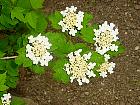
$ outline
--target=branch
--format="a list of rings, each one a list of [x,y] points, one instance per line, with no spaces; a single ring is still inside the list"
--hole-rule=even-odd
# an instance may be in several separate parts
[[[0,59],[4,60],[9,59],[14,59],[19,56],[12,56],[10,57],[6,57],[0,58]]]

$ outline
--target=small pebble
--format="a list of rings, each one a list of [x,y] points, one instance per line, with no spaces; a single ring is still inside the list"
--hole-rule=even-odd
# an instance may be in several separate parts
[[[139,50],[139,46],[137,46],[136,45],[135,50]]]
[[[140,96],[138,96],[139,101],[140,100]]]
[[[85,92],[85,96],[86,94],[88,97],[89,93],[90,92]]]
[[[96,102],[92,102],[93,105],[96,105]]]
[[[45,90],[44,92],[45,96],[47,93]]]
[[[139,10],[140,9],[140,5],[135,5],[134,9],[135,8],[137,10]]]
[[[140,72],[140,69],[138,69],[137,72]]]
[[[48,100],[48,103],[52,102],[50,101],[52,100]]]
[[[102,81],[101,84],[103,87],[105,85]]]
[[[125,32],[124,34],[127,35],[129,33]]]
[[[71,99],[68,99],[68,101],[71,101]]]

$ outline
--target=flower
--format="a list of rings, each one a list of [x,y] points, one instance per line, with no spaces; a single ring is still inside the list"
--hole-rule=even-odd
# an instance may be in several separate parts
[[[110,59],[110,55],[108,54],[106,54],[104,55],[105,61],[108,61]]]
[[[53,58],[52,54],[51,56],[50,53],[46,50],[50,49],[51,45],[49,42],[47,37],[43,36],[42,37],[40,33],[37,37],[33,37],[32,34],[29,38],[28,36],[29,42],[26,46],[26,53],[27,51],[26,57],[29,57],[33,62],[33,64],[39,64],[39,62],[41,66],[48,66],[48,62],[52,60]]]
[[[97,71],[101,73],[99,73],[100,75],[100,76],[104,77],[102,78],[107,77],[107,73],[108,71],[111,75],[114,71],[113,70],[115,67],[115,63],[111,62],[110,64],[107,60],[104,64],[103,62],[100,67]]]
[[[113,42],[117,41],[119,39],[117,35],[119,34],[117,33],[119,33],[117,28],[114,27],[116,26],[112,23],[111,22],[109,26],[106,20],[102,25],[99,25],[99,29],[98,30],[94,29],[95,34],[95,38],[92,39],[95,40],[96,51],[102,55],[108,51],[110,50],[113,51],[118,51],[118,46],[116,46],[116,45],[111,42]]]
[[[1,97],[2,103],[4,105],[10,105],[11,101],[11,97],[10,93],[6,94],[3,94],[3,97]]]
[[[61,10],[62,17],[63,15],[63,20],[62,20],[58,23],[62,28],[62,32],[69,31],[69,34],[73,36],[75,36],[75,35],[77,32],[77,30],[81,30],[83,27],[81,23],[82,23],[84,15],[84,12],[78,11],[80,12],[76,13],[77,7],[72,6],[69,8],[70,7],[66,7],[66,10],[62,11]]]
[[[71,83],[72,83],[74,79],[78,79],[77,80],[80,86],[81,85],[83,84],[81,83],[89,83],[89,79],[87,78],[94,77],[96,76],[92,70],[96,64],[97,63],[89,62],[91,63],[86,62],[90,59],[91,55],[91,52],[87,53],[89,54],[84,54],[82,57],[80,54],[82,51],[82,49],[80,49],[74,52],[71,52],[69,55],[68,53],[69,63],[67,63],[63,66],[65,66],[64,70],[68,73],[67,74],[71,76],[70,79],[71,79]]]

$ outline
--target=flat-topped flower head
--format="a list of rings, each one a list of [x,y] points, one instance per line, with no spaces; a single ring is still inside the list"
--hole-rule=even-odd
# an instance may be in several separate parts
[[[75,36],[75,35],[77,32],[77,30],[81,30],[82,27],[83,29],[82,23],[84,15],[84,12],[79,11],[78,13],[76,12],[77,8],[77,7],[72,6],[69,8],[70,7],[66,7],[66,10],[62,11],[61,10],[62,17],[63,15],[63,20],[62,20],[58,23],[62,28],[62,32],[69,31],[69,34],[73,36]]]
[[[5,105],[10,105],[11,101],[11,97],[10,93],[6,94],[3,94],[3,97],[1,97],[2,104]]]
[[[106,62],[101,64],[99,69],[96,71],[100,72],[100,74],[99,72],[100,76],[104,77],[102,78],[107,77],[107,72],[111,73],[110,74],[114,72],[113,70],[115,67],[115,63],[111,62],[109,63],[107,60]]]
[[[96,76],[92,70],[96,64],[97,63],[89,62],[91,63],[86,62],[90,59],[91,55],[91,52],[87,54],[85,54],[82,56],[81,57],[80,52],[82,52],[82,49],[80,49],[74,52],[70,52],[72,53],[68,54],[69,59],[69,63],[65,64],[65,68],[64,69],[67,73],[67,74],[71,76],[70,78],[72,83],[75,78],[78,82],[80,86],[81,85],[83,84],[81,83],[89,83],[89,79],[87,78],[94,77]]]
[[[108,51],[110,50],[113,51],[118,51],[118,46],[116,46],[116,45],[111,42],[113,42],[117,41],[119,39],[117,35],[119,34],[117,33],[119,33],[117,28],[114,27],[116,26],[112,23],[111,22],[109,26],[106,20],[102,25],[99,25],[99,29],[98,30],[94,29],[95,34],[95,38],[92,39],[95,40],[96,51],[102,55]]]
[[[29,57],[33,62],[33,64],[40,64],[42,66],[48,66],[48,62],[52,60],[53,58],[53,56],[49,54],[51,53],[48,52],[48,49],[50,49],[51,45],[49,42],[48,38],[44,36],[40,36],[42,35],[40,33],[37,37],[33,37],[32,34],[29,38],[28,36],[29,42],[26,46],[26,53],[27,51],[26,57]]]

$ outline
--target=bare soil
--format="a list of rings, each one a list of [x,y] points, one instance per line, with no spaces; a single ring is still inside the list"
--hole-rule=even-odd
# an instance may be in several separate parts
[[[52,74],[49,70],[43,75],[36,75],[29,72],[25,73],[27,75],[23,75],[16,89],[14,94],[28,98],[32,100],[39,105],[140,105],[140,0],[83,0],[47,0],[44,4],[44,10],[47,14],[56,10],[64,10],[65,7],[73,5],[78,7],[79,10],[92,13],[94,16],[93,23],[102,23],[106,21],[114,23],[118,26],[119,30],[119,37],[121,41],[126,48],[125,53],[111,60],[116,63],[115,73],[110,75],[105,79],[101,78],[95,78],[91,79],[90,83],[86,85],[79,86],[75,83],[66,85],[58,82],[52,79]]]

